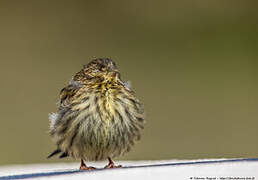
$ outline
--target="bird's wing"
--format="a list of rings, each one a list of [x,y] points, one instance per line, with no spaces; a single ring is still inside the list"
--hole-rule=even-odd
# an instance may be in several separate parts
[[[60,95],[60,102],[59,106],[61,107],[65,107],[70,104],[71,100],[79,89],[81,88],[81,84],[77,81],[72,80],[69,84],[70,85],[68,85],[61,90]]]

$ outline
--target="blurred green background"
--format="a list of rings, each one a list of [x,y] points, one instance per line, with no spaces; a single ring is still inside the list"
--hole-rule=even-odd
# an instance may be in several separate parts
[[[257,111],[258,105],[258,66],[258,3],[254,1],[219,0],[171,1],[113,1],[50,1],[46,0],[30,1],[1,1],[0,3],[0,78],[1,82],[0,97],[1,120],[0,129],[0,165],[24,163],[59,162],[68,161],[55,158],[49,160],[45,158],[55,147],[48,134],[49,123],[48,118],[48,113],[56,111],[56,104],[59,92],[82,66],[95,57],[111,57],[117,64],[124,80],[130,80],[135,91],[146,107],[147,123],[142,139],[130,153],[120,159],[140,160],[145,159],[151,160],[158,159],[182,159],[236,157],[258,157],[258,115]]]

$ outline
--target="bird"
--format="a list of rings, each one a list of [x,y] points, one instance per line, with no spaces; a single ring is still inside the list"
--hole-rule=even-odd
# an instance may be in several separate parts
[[[92,170],[96,167],[87,166],[85,161],[99,161],[108,160],[108,164],[103,168],[118,168],[123,166],[115,164],[112,159],[121,156],[130,151],[133,145],[140,140],[145,121],[145,114],[143,105],[135,95],[130,83],[122,81],[119,71],[114,61],[110,58],[95,58],[87,64],[78,72],[74,76],[70,82],[60,92],[57,111],[49,114],[50,126],[50,135],[56,145],[56,149],[47,157],[50,158],[55,155],[60,154],[59,158],[70,157],[81,160],[80,170]]]

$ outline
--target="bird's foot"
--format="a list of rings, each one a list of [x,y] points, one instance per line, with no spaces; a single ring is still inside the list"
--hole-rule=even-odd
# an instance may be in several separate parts
[[[110,157],[108,157],[109,163],[108,165],[103,168],[120,168],[123,166],[119,165],[116,166],[113,161],[112,161]]]
[[[93,170],[97,168],[94,167],[90,167],[86,166],[86,165],[83,160],[84,159],[81,159],[81,163],[80,170]]]
[[[80,170],[95,170],[97,168],[93,167],[82,166],[81,165]]]
[[[109,158],[109,161],[108,166],[107,164],[104,168],[106,169],[113,168],[120,168],[123,166],[119,165],[116,166],[114,162]]]
[[[119,165],[115,165],[113,162],[112,164],[108,164],[108,165],[104,167],[105,169],[110,168],[121,168],[123,166]]]

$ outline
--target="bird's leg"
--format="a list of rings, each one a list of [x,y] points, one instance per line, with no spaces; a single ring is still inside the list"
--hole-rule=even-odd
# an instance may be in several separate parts
[[[93,170],[97,168],[94,167],[87,167],[83,160],[84,159],[81,159],[81,163],[80,170]]]
[[[107,168],[118,168],[123,167],[121,165],[115,166],[114,162],[112,161],[110,157],[108,157],[108,160],[109,162],[107,166],[104,167]]]

